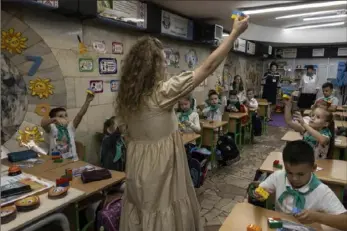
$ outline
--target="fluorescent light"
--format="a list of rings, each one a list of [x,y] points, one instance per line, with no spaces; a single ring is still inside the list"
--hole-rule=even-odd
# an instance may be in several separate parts
[[[337,10],[330,10],[328,11],[321,11],[305,13],[297,14],[287,15],[274,18],[277,19],[283,19],[294,18],[306,16],[312,16],[319,15],[332,14],[337,12]]]
[[[344,22],[338,22],[334,23],[330,23],[322,24],[314,25],[300,26],[296,27],[286,28],[283,30],[291,30],[308,29],[316,28],[325,27],[329,27],[343,25],[346,23]]]
[[[286,6],[279,7],[267,8],[253,10],[243,11],[243,13],[247,15],[258,14],[274,12],[292,11],[295,10],[308,9],[326,7],[333,6],[346,5],[347,3],[347,1],[332,1],[330,2],[325,2],[313,3],[296,5]]]
[[[330,19],[343,18],[347,17],[347,15],[345,14],[340,14],[338,15],[333,15],[327,16],[317,17],[305,18],[302,20],[307,21],[319,20]]]
[[[228,37],[229,35],[230,34],[224,33],[223,33],[222,37]]]
[[[144,19],[134,18],[119,18],[124,21],[139,22],[144,22]]]

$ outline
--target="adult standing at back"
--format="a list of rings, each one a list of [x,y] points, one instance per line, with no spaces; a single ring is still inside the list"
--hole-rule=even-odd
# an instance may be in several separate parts
[[[314,72],[314,66],[312,65],[308,65],[306,74],[302,76],[299,87],[299,91],[300,93],[298,103],[298,107],[303,109],[307,109],[311,107],[314,103],[316,99],[317,94],[319,90],[318,81],[317,75]]]
[[[276,63],[277,62],[271,62],[269,71],[265,73],[263,79],[264,83],[263,88],[263,93],[262,98],[267,99],[267,101],[271,103],[272,105],[271,104],[272,111],[276,105],[277,98],[278,88],[280,81],[280,74],[277,72],[278,66]]]
[[[236,38],[248,28],[248,17],[242,20],[234,20],[233,29],[231,33],[222,43],[201,65],[193,71],[184,72],[165,81],[165,61],[162,43],[157,38],[147,37],[139,39],[131,49],[125,59],[121,79],[120,89],[117,99],[117,114],[125,123],[128,127],[129,142],[127,148],[126,181],[121,220],[120,231],[202,231],[200,220],[200,210],[191,178],[182,137],[178,129],[178,122],[174,112],[174,107],[180,98],[188,94],[214,72],[228,54],[232,47]]]

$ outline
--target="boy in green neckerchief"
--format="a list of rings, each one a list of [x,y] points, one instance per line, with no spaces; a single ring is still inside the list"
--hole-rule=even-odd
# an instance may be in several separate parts
[[[332,190],[318,179],[314,173],[317,167],[315,163],[314,150],[309,144],[301,140],[297,140],[287,144],[283,151],[284,170],[277,170],[258,186],[261,187],[270,193],[276,193],[276,198],[275,207],[277,211],[292,214],[303,224],[318,223],[333,227],[342,230],[347,230],[347,211]]]

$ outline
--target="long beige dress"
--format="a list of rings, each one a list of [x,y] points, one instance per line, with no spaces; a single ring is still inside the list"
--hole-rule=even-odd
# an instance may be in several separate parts
[[[148,106],[142,112],[135,115],[131,115],[127,123],[130,140],[127,149],[127,155],[126,172],[127,178],[122,211],[120,231],[198,231],[203,230],[200,224],[200,210],[189,171],[186,154],[181,136],[178,131],[178,123],[174,111],[174,106],[180,98],[193,90],[193,72],[185,72],[164,82],[160,82],[154,92],[147,100]]]

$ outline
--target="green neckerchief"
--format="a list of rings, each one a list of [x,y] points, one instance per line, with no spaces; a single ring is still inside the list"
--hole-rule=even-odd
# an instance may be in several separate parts
[[[125,145],[125,144],[122,137],[120,137],[120,143],[119,141],[116,145],[116,155],[114,156],[113,163],[115,163],[119,160],[121,159],[122,155],[123,155],[122,150],[123,145]]]
[[[182,112],[180,113],[179,117],[179,121],[182,122],[189,120],[189,117],[190,115],[193,111],[191,108],[187,110],[188,111]]]
[[[210,110],[210,111],[215,112],[219,109],[219,105],[211,105],[209,106]]]
[[[317,188],[321,183],[321,181],[314,175],[316,174],[312,174],[312,177],[309,184],[309,188],[307,192],[303,193],[297,190],[295,190],[291,187],[290,186],[286,186],[286,191],[284,191],[278,200],[280,204],[283,204],[283,200],[288,196],[293,196],[294,202],[294,206],[299,209],[302,210],[304,209],[306,200],[305,197],[305,195],[307,195]],[[285,181],[287,176],[288,175],[285,175]]]
[[[63,140],[64,135],[65,136],[67,140],[67,142],[70,146],[70,138],[68,130],[66,126],[64,126],[56,124],[56,127],[58,131],[58,139],[59,141]]]

